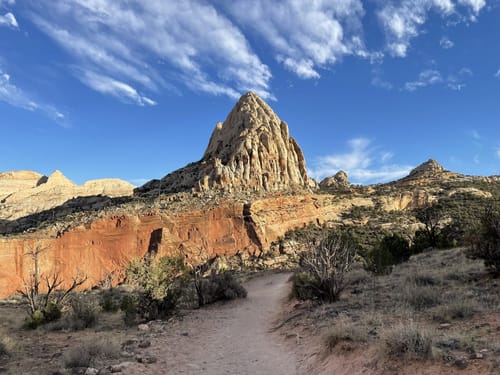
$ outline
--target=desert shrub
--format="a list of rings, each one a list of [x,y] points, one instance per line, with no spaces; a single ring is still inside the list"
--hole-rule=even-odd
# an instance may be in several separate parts
[[[133,260],[125,270],[126,281],[136,288],[137,308],[137,314],[147,320],[151,320],[164,317],[170,314],[175,308],[180,298],[187,288],[188,277],[187,270],[182,256],[168,256],[162,257],[157,260],[150,256],[144,257],[146,258]]]
[[[138,315],[137,300],[133,295],[127,295],[122,296],[119,307],[123,314],[123,319],[126,325],[130,326],[135,324],[137,315]]]
[[[198,301],[200,305],[209,304],[217,301],[226,300],[230,300],[238,298],[245,298],[247,295],[247,291],[230,271],[218,272],[216,270],[212,270],[209,276],[200,280],[200,293],[197,297],[203,299]]]
[[[368,338],[367,333],[367,328],[358,322],[354,322],[344,315],[340,315],[335,324],[335,325],[328,329],[323,338],[324,344],[329,350],[333,350],[339,343],[347,343],[351,345],[362,343],[366,342]]]
[[[292,278],[292,296],[300,300],[311,300],[318,299],[317,287],[315,284],[315,280],[311,274],[307,272],[295,272]]]
[[[468,237],[469,247],[467,251],[468,256],[473,259],[483,259],[485,265],[490,272],[496,276],[500,276],[500,211],[497,209],[489,209],[483,215],[476,226],[471,232]]]
[[[354,257],[354,250],[351,244],[341,237],[334,234],[325,229],[318,238],[309,242],[307,250],[301,254],[299,262],[299,271],[302,275],[295,277],[294,286],[299,286],[303,290],[294,290],[294,294],[299,296],[330,302],[336,301],[347,284],[346,275],[350,268]]]
[[[87,367],[91,367],[95,365],[98,360],[107,360],[120,358],[120,346],[117,341],[107,338],[101,338],[101,339],[85,342],[68,350],[63,357],[64,363],[66,368]]]
[[[402,293],[402,300],[416,310],[420,311],[440,304],[441,300],[441,291],[437,288],[430,286],[424,286],[412,285],[410,284],[403,288]]]
[[[417,327],[414,323],[404,323],[406,324],[401,324],[390,330],[384,335],[383,344],[384,342],[384,351],[387,356],[391,358],[406,359],[432,359],[432,338],[430,333]]]
[[[120,308],[120,304],[118,299],[114,292],[114,289],[110,288],[102,292],[102,293],[99,304],[104,312],[117,312]]]
[[[385,274],[390,272],[392,266],[408,260],[411,254],[410,249],[409,242],[400,235],[396,234],[384,236],[380,242],[367,253],[367,261],[368,269],[379,274]]]
[[[68,318],[72,323],[73,327],[71,328],[75,330],[93,327],[98,321],[99,310],[95,302],[83,296],[74,295],[69,301],[69,311]]]
[[[475,314],[476,310],[475,306],[470,301],[461,299],[457,299],[457,300],[441,306],[433,312],[433,319],[440,322],[449,322],[455,320],[462,319],[466,319],[471,317]]]
[[[415,274],[409,275],[406,279],[407,284],[413,284],[419,287],[421,287],[432,286],[441,284],[441,279],[429,273],[421,272],[416,272]]]

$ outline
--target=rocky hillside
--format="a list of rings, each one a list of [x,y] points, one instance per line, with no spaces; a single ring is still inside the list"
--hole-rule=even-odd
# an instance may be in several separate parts
[[[326,223],[363,230],[369,239],[406,227],[410,236],[418,225],[411,210],[438,202],[447,209],[446,215],[478,212],[493,200],[500,200],[500,178],[463,176],[446,170],[435,161],[429,160],[413,170],[407,177],[391,183],[368,186],[350,185],[346,172],[340,172],[318,185],[307,177],[305,161],[299,146],[289,134],[288,127],[263,100],[250,92],[241,98],[223,123],[217,124],[202,159],[170,174],[159,180],[154,180],[135,190],[134,195],[123,198],[109,198],[104,196],[126,196],[132,193],[132,186],[119,180],[94,181],[78,186],[56,171],[49,178],[33,172],[15,172],[0,174],[0,297],[15,291],[30,272],[30,263],[24,254],[36,245],[47,247],[42,272],[59,272],[66,281],[80,271],[90,276],[85,287],[95,285],[111,274],[118,274],[132,258],[153,252],[161,256],[181,252],[192,259],[201,253],[210,256],[251,256],[269,252],[273,244],[291,230]]]
[[[102,196],[112,197],[129,196],[133,193],[134,186],[125,181],[117,179],[102,179],[89,181],[80,186],[76,184],[63,175],[60,171],[57,170],[47,177],[36,172],[26,171],[19,171],[0,173],[0,220],[9,221],[16,220],[23,217],[37,213],[49,210],[62,205],[68,201],[79,197]]]
[[[241,97],[224,122],[216,125],[202,159],[168,175],[161,180],[154,180],[136,190],[136,194],[141,195],[164,193],[173,193],[183,191],[199,191],[219,190],[229,192],[245,190],[252,191],[302,190],[314,184],[307,176],[305,159],[297,143],[289,134],[288,127],[260,97],[250,92]]]

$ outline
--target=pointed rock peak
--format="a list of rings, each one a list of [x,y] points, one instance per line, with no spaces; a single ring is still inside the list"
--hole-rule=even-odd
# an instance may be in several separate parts
[[[166,192],[175,192],[194,189],[203,191],[212,189],[230,191],[244,190],[251,191],[265,191],[288,190],[309,187],[309,182],[304,157],[300,148],[294,139],[290,137],[288,127],[257,94],[250,92],[241,97],[237,104],[233,108],[224,122],[216,125],[202,159],[199,163],[194,163],[167,176],[159,183],[147,184],[138,192],[160,188]]]
[[[425,176],[438,174],[445,171],[444,170],[444,169],[436,160],[430,159],[429,160],[420,165],[411,171],[408,177],[416,178],[419,177],[423,177]]]
[[[55,170],[48,178],[46,182],[47,185],[58,185],[71,186],[75,186],[75,183],[74,183],[65,176],[61,171],[57,170]]]
[[[345,171],[341,170],[341,171],[337,172],[334,176],[328,177],[322,180],[319,185],[322,188],[345,188],[349,187],[350,183],[349,182],[347,173]]]

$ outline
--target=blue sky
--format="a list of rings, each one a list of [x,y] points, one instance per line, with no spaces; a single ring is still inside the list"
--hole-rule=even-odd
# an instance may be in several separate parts
[[[351,181],[364,184],[392,180],[406,175],[410,169],[432,157],[450,170],[473,175],[500,175],[500,0],[286,0],[278,1],[256,0],[147,0],[0,0],[0,171],[35,170],[48,175],[57,168],[77,183],[96,178],[119,177],[138,185],[200,159],[216,122],[223,121],[239,96],[252,89],[266,99],[284,121],[304,151],[310,174],[319,180],[342,169],[349,173]]]

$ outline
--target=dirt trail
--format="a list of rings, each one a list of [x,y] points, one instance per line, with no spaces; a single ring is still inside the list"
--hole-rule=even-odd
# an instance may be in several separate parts
[[[152,346],[146,351],[157,359],[156,363],[147,365],[135,364],[133,368],[127,368],[126,374],[202,374],[206,375],[237,374],[253,374],[292,375],[297,373],[295,355],[287,351],[284,344],[277,335],[270,333],[289,290],[289,286],[286,282],[289,274],[272,274],[253,279],[245,284],[248,294],[246,299],[223,304],[219,304],[189,313],[182,321],[173,323],[163,327],[152,325],[152,331],[160,330],[150,336]]]

